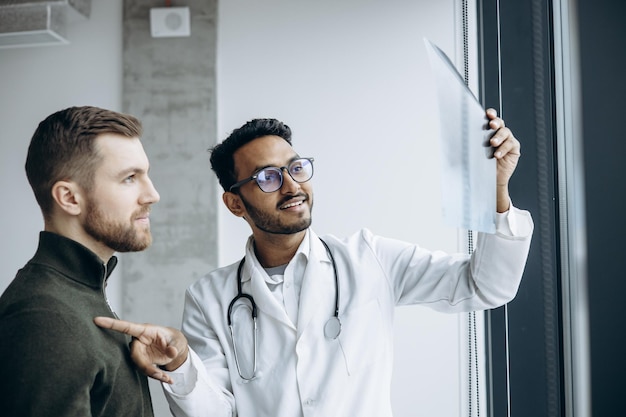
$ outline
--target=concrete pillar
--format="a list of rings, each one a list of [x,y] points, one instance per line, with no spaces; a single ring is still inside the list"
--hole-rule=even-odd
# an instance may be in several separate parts
[[[180,327],[185,289],[194,281],[216,267],[217,253],[217,182],[210,168],[208,149],[216,143],[216,110],[215,77],[217,0],[190,0],[185,2],[191,13],[191,37],[152,38],[150,34],[150,7],[163,7],[162,2],[146,0],[124,1],[123,43],[123,110],[140,118],[144,125],[143,144],[151,163],[150,175],[161,196],[161,201],[152,208],[151,221],[154,243],[147,251],[120,256],[123,277],[122,314],[128,319]]]
[[[187,37],[165,38],[152,38],[150,34],[150,7],[163,7],[163,2],[144,0],[124,1],[123,20],[123,111],[136,115],[144,124],[143,144],[151,163],[150,175],[161,196],[160,202],[154,206],[151,215],[151,224],[154,240],[152,247],[143,252],[120,255],[122,280],[122,316],[128,320],[156,323],[180,328],[184,301],[184,292],[189,285],[217,266],[217,217],[216,180],[210,169],[208,149],[216,143],[216,96],[215,89],[217,0],[188,0],[183,4],[190,8],[191,35]],[[156,417],[171,416],[159,383],[149,380]]]

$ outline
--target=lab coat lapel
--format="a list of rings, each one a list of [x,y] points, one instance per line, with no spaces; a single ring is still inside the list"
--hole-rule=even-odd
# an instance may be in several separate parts
[[[258,265],[258,261],[249,259],[249,256],[246,260],[246,270],[250,277],[251,293],[254,298],[258,309],[295,330],[294,326],[289,319],[285,310],[271,293],[265,281],[265,271]]]
[[[335,294],[335,287],[334,276],[330,259],[323,245],[319,239],[314,233],[310,233],[310,253],[303,279],[300,297],[300,304],[298,318],[298,340],[300,340],[301,336],[311,328],[318,330],[323,329],[325,322],[334,314]]]

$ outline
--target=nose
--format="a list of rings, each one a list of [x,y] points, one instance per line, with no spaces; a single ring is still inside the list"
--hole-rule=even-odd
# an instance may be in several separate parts
[[[144,192],[142,195],[142,204],[152,204],[156,203],[160,200],[160,196],[158,192],[149,177],[146,177],[146,180]]]
[[[289,172],[287,167],[282,167],[283,177],[283,182],[280,191],[285,194],[295,193],[300,187],[300,183],[296,182],[291,176]]]

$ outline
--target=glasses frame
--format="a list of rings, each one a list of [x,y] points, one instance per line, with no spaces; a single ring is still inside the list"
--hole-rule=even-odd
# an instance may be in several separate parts
[[[257,183],[257,185],[262,192],[269,193],[275,192],[279,190],[282,186],[284,182],[284,176],[283,171],[286,171],[293,181],[300,183],[304,183],[309,181],[313,177],[314,171],[314,164],[313,166],[314,158],[312,157],[299,157],[294,159],[286,166],[278,167],[274,167],[270,166],[262,168],[256,171],[252,176],[238,182],[229,187],[229,192],[233,192],[233,190],[238,188],[253,180]],[[280,174],[280,184],[278,188],[272,191],[266,191],[262,189],[257,179],[260,172],[269,168],[277,169]],[[311,176],[307,180],[303,181],[299,181],[294,178],[293,177],[289,169],[290,166],[295,162],[299,161],[302,160],[309,160],[311,167]]]

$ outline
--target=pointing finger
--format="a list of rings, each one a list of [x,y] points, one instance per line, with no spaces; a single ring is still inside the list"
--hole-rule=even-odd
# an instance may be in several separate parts
[[[146,326],[141,324],[134,323],[122,320],[115,319],[108,317],[95,317],[93,321],[99,327],[111,329],[135,337],[139,337],[145,332]]]

